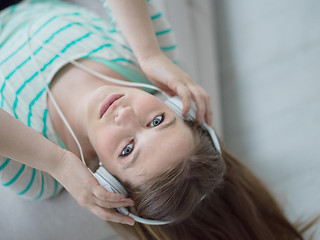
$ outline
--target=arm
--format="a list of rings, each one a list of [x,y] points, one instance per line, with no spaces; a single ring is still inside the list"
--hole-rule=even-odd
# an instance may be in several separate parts
[[[6,112],[0,108],[0,120],[1,124],[0,129],[0,155],[13,159],[19,162],[46,172],[52,171],[58,167],[61,162],[64,154],[63,149],[59,147],[32,129],[26,126],[22,123],[17,120]]]
[[[126,199],[123,195],[107,192],[92,175],[76,155],[59,147],[32,129],[23,124],[0,108],[0,155],[13,159],[18,162],[23,164],[21,169],[24,170],[25,165],[41,170],[48,173],[57,179],[81,205],[89,209],[98,216],[103,219],[118,222],[131,224],[135,223],[132,219],[122,214],[114,212],[108,208],[125,207],[133,204],[132,200]],[[8,167],[6,162],[0,162],[0,180],[5,179],[9,172],[16,169],[18,163],[14,162]],[[21,182],[25,183],[24,178]],[[42,183],[47,181],[42,180]]]
[[[151,20],[149,14],[147,5],[145,0],[107,0],[108,5],[112,11],[118,23],[126,38],[134,52],[139,62],[147,58],[156,54],[160,54],[160,49],[156,38]]]
[[[179,95],[183,101],[183,114],[185,115],[188,111],[190,107],[190,100],[193,99],[196,103],[198,111],[197,112],[197,119],[200,123],[205,120],[207,123],[212,124],[212,115],[209,95],[198,85],[192,81],[190,77],[167,58],[160,49],[150,17],[146,0],[107,0],[108,5],[112,11],[124,35],[135,54],[142,69],[151,82],[171,95]]]
[[[15,192],[22,197],[36,200],[41,199],[46,199],[54,196],[63,188],[53,177],[46,173],[52,164],[50,158],[46,157],[59,153],[59,149],[52,143],[30,128],[21,123],[6,112],[0,108],[0,175],[0,183],[4,186]],[[44,171],[40,171],[35,168],[43,170]],[[45,151],[41,152],[43,148]]]

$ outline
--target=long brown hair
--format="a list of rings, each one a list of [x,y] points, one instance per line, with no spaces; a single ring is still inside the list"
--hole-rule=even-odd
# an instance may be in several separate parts
[[[209,136],[197,124],[189,123],[195,137],[194,149],[189,159],[185,159],[169,171],[140,186],[126,186],[130,196],[136,203],[135,209],[131,209],[137,214],[146,218],[159,220],[172,221],[173,223],[161,226],[150,226],[137,223],[132,227],[122,225],[121,227],[134,234],[138,239],[157,240],[212,240],[216,239],[223,240],[276,240],[303,239],[302,233],[310,227],[312,222],[300,230],[288,221],[278,204],[261,181],[256,177],[241,163],[224,148],[221,155],[212,147]],[[110,224],[123,235],[123,230],[119,230],[118,224]]]

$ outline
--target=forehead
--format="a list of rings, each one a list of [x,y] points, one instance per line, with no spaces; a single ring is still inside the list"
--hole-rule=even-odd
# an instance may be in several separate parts
[[[184,124],[183,120],[179,118],[175,127],[170,129],[170,128],[163,131],[158,132],[155,140],[149,141],[146,145],[141,148],[141,152],[137,161],[138,163],[128,177],[131,183],[135,185],[141,184],[149,179],[157,176],[178,164],[179,162],[184,160],[190,153],[192,149],[193,145],[193,139],[190,128]]]

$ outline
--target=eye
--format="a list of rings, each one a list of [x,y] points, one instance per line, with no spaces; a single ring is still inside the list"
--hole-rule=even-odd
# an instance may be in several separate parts
[[[124,148],[119,156],[120,157],[125,157],[129,155],[133,151],[134,147],[133,142],[132,142],[129,144]]]
[[[163,112],[162,114],[155,117],[150,124],[150,127],[155,127],[159,125],[163,122],[165,118],[165,114]]]

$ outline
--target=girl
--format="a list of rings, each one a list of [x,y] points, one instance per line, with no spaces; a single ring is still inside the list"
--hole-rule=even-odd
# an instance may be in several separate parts
[[[219,153],[207,133],[195,122],[182,120],[167,106],[157,98],[139,89],[122,87],[104,81],[68,63],[74,60],[84,66],[106,76],[132,81],[147,82],[146,75],[151,82],[172,95],[177,94],[183,99],[183,115],[189,111],[191,98],[197,103],[197,121],[211,123],[211,114],[208,94],[170,61],[175,59],[175,43],[168,25],[150,1],[134,0],[108,0],[110,20],[107,24],[88,10],[58,1],[25,1],[1,12],[2,26],[0,63],[1,73],[1,108],[34,130],[27,128],[1,110],[1,153],[0,172],[3,185],[9,187],[20,195],[31,198],[42,199],[54,196],[63,185],[79,203],[106,220],[133,225],[132,219],[119,213],[112,212],[110,208],[133,206],[131,211],[142,217],[171,222],[163,226],[149,226],[136,223],[134,227],[126,230],[141,239],[302,239],[303,229],[298,229],[288,222],[281,210],[262,183],[224,149]],[[95,171],[99,160],[126,188],[131,199],[119,194],[113,194],[104,190],[79,159],[80,153],[76,142],[59,116],[53,98],[47,98],[46,86],[48,86],[79,141],[87,164]],[[42,138],[35,130],[50,140]]]
[[[33,137],[33,147],[29,141],[31,133],[23,131],[17,132],[9,120],[3,127],[4,134],[2,138],[1,167],[1,179],[4,186],[9,187],[19,195],[30,198],[43,199],[54,196],[61,188],[60,182],[80,204],[88,208],[103,219],[133,224],[133,220],[121,214],[117,214],[107,208],[132,205],[132,200],[120,201],[125,196],[112,194],[104,190],[71,152],[80,156],[79,148],[67,133],[55,109],[51,98],[47,101],[46,86],[50,87],[59,106],[69,108],[73,111],[77,105],[83,112],[83,105],[78,103],[79,99],[85,99],[83,90],[92,90],[105,85],[84,72],[67,65],[69,61],[78,59],[81,64],[112,77],[142,82],[149,82],[144,73],[156,85],[171,94],[178,94],[183,100],[185,106],[183,111],[185,115],[190,107],[190,98],[194,99],[198,106],[198,120],[211,122],[211,109],[208,95],[201,87],[197,85],[168,58],[175,59],[176,45],[170,27],[153,4],[142,1],[108,1],[108,2],[130,41],[130,47],[111,14],[111,9],[107,7],[110,18],[107,24],[93,13],[83,8],[59,1],[34,1],[25,1],[1,11],[1,55],[0,59],[1,79],[1,108],[54,143],[69,150],[65,151],[40,138]],[[90,165],[97,156],[87,135],[80,143],[84,151],[84,156]],[[92,95],[91,105],[99,105],[113,90],[103,93],[103,89]],[[73,121],[66,116],[72,127],[76,131],[83,116],[75,115],[67,109],[62,109],[65,115],[71,114],[77,126],[73,126]],[[25,139],[27,145],[21,145],[21,149],[17,149],[15,144],[9,142],[7,136],[20,140]],[[64,105],[71,102],[66,95],[74,97],[74,104]],[[177,119],[175,126],[181,126],[181,120]],[[8,129],[18,135],[7,134]],[[72,169],[72,179],[67,173]],[[43,160],[45,151],[48,161]],[[65,170],[57,170],[58,165]],[[101,98],[96,100],[94,94]],[[68,82],[74,79],[78,82]],[[89,86],[85,82],[89,79]],[[68,90],[72,88],[72,95]],[[32,153],[26,156],[26,152]]]

